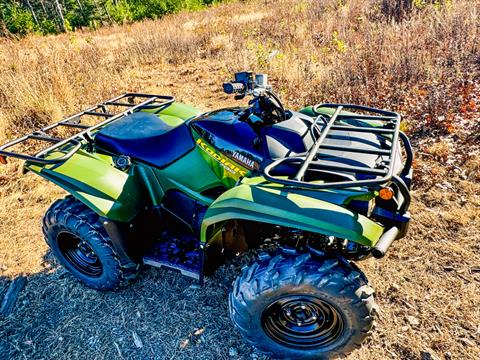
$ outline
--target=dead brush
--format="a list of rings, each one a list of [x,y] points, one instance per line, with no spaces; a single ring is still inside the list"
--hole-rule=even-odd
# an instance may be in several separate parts
[[[166,64],[179,65],[203,59],[218,62],[234,71],[249,68],[259,71],[265,70],[286,84],[281,90],[281,95],[296,103],[316,102],[326,100],[368,103],[372,105],[397,106],[401,110],[404,99],[415,95],[415,88],[427,88],[427,107],[432,119],[428,126],[444,126],[435,120],[457,105],[451,94],[452,89],[436,87],[435,83],[460,83],[474,63],[479,51],[478,38],[479,28],[478,13],[472,10],[472,2],[458,1],[453,5],[423,1],[420,7],[413,6],[413,1],[407,0],[399,2],[370,0],[356,1],[309,1],[302,3],[284,1],[272,12],[266,12],[261,3],[235,4],[238,16],[232,17],[221,7],[191,15],[181,14],[161,20],[100,29],[94,37],[89,32],[41,38],[34,36],[18,41],[4,41],[1,46],[0,85],[4,108],[13,109],[3,116],[11,123],[34,110],[49,114],[52,119],[73,111],[81,105],[90,103],[131,86],[130,69],[147,65]],[[251,7],[258,11],[259,16],[241,15]],[[389,21],[393,17],[403,21]],[[402,14],[408,12],[408,19]]]
[[[409,20],[412,15],[417,12],[429,5],[433,5],[438,7],[451,5],[452,1],[450,0],[382,0],[380,6],[381,10],[381,14],[389,21],[401,22],[402,21]]]
[[[480,182],[480,155],[474,155],[473,157],[466,162],[465,167],[467,171],[469,179],[475,182]]]
[[[434,159],[443,163],[447,161],[451,151],[450,148],[449,144],[445,141],[441,140],[433,144],[426,149],[427,154],[430,154]]]

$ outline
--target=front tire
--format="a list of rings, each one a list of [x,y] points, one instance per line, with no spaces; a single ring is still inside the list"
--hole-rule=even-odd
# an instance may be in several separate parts
[[[121,263],[119,258],[106,231],[101,223],[98,215],[75,198],[70,196],[64,199],[56,201],[49,209],[43,219],[43,232],[47,243],[58,261],[78,279],[88,286],[98,290],[112,290],[124,285],[136,277],[138,266],[132,262]]]
[[[229,297],[229,306],[231,319],[246,341],[271,357],[289,359],[325,359],[345,355],[359,347],[372,327],[372,314],[374,306],[373,289],[369,287],[365,276],[346,261],[337,259],[317,259],[308,254],[299,255],[281,254],[274,257],[264,254],[249,267],[245,268],[234,283],[234,288]]]

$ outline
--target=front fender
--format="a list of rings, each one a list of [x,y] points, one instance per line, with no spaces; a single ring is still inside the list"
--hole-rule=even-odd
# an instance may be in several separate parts
[[[214,225],[223,221],[238,219],[260,222],[303,230],[346,239],[368,246],[374,246],[383,232],[384,228],[375,222],[360,214],[351,211],[339,205],[307,196],[303,193],[297,193],[292,189],[287,190],[258,184],[242,184],[227,191],[212,203],[205,215],[201,229],[201,242],[208,242],[214,235]]]

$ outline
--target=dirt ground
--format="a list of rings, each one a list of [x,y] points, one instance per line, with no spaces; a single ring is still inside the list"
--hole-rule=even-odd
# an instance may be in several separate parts
[[[51,202],[65,195],[63,191],[31,174],[22,176],[19,171],[20,164],[14,161],[0,169],[0,298],[14,278],[23,275],[27,277],[27,285],[21,292],[12,315],[0,318],[0,359],[265,359],[251,347],[246,345],[230,323],[227,311],[227,296],[234,278],[247,259],[238,259],[224,266],[201,287],[191,280],[166,270],[146,269],[133,285],[115,292],[101,293],[83,286],[57,264],[50,254],[41,234],[40,222],[43,214]],[[479,114],[475,110],[464,113],[469,125],[465,125],[466,136],[462,131],[452,134],[414,134],[413,141],[416,154],[411,226],[407,237],[395,243],[383,260],[370,259],[358,264],[375,287],[379,312],[372,335],[361,348],[348,356],[349,360],[398,359],[480,359],[480,195]],[[139,69],[134,66],[130,68],[128,81],[121,85],[134,91],[173,94],[181,101],[193,104],[204,110],[235,104],[233,100],[221,93],[219,84],[229,77],[225,59],[200,59],[183,64],[173,63],[149,64]],[[479,100],[478,79],[474,81],[473,99]],[[459,162],[454,159],[462,154],[469,153],[468,162]],[[251,13],[242,8],[245,14],[252,14],[259,9],[254,7]]]

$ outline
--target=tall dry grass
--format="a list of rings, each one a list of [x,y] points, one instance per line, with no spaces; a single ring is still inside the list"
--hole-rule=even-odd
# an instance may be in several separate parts
[[[436,119],[448,118],[449,114],[461,105],[461,99],[452,96],[452,92],[468,85],[478,73],[480,58],[480,1],[459,0],[439,5],[428,5],[421,9],[409,8],[407,17],[403,3],[386,0],[312,0],[296,1],[271,1],[245,2],[191,14],[185,13],[159,20],[102,29],[98,31],[45,37],[31,36],[19,41],[3,40],[0,45],[0,128],[4,129],[0,135],[2,140],[48,122],[119,92],[144,88],[142,74],[156,68],[159,78],[166,72],[174,72],[188,65],[193,71],[203,59],[212,66],[204,68],[214,80],[226,80],[233,71],[244,69],[268,72],[288,105],[295,106],[322,101],[355,102],[405,111],[414,131],[434,126],[443,130],[446,126]],[[407,115],[419,116],[419,102],[428,121],[415,121]],[[195,83],[195,78],[188,72],[180,79],[186,83]]]

